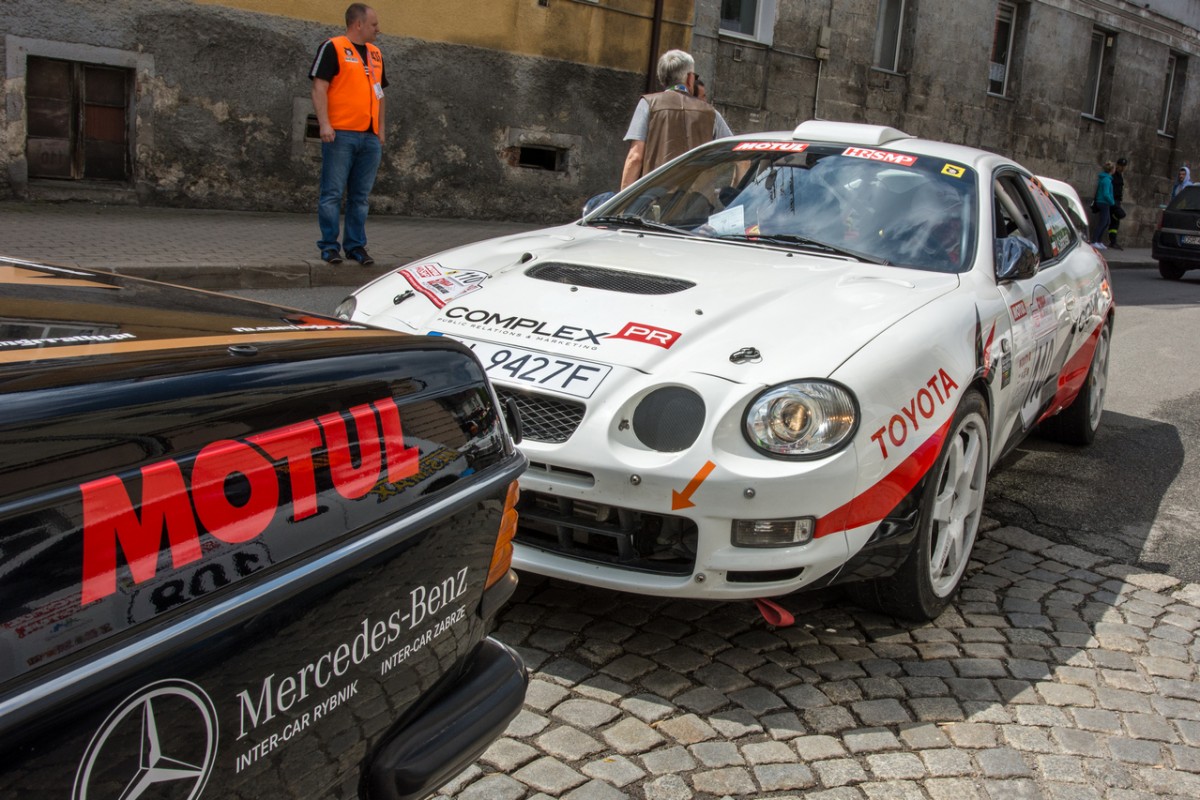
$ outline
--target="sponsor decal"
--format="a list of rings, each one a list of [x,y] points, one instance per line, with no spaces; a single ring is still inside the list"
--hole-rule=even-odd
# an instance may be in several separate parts
[[[595,350],[601,345],[601,339],[612,335],[607,331],[598,332],[582,326],[568,325],[513,315],[508,315],[484,309],[473,309],[462,306],[454,306],[444,311],[441,318],[444,324],[479,329],[485,329],[504,336],[549,341],[562,345]]]
[[[966,170],[964,167],[956,165],[950,163],[946,163],[941,170],[941,174],[956,178],[962,178],[965,174]]]
[[[122,477],[112,475],[82,484],[83,544],[81,604],[87,605],[117,591],[118,553],[123,555],[134,584],[142,584],[155,578],[164,533],[168,543],[172,567],[175,571],[201,558],[201,530],[223,543],[240,545],[254,539],[266,530],[282,509],[296,522],[318,513],[315,468],[316,454],[326,454],[333,488],[347,500],[357,500],[373,490],[383,475],[393,484],[417,472],[418,448],[405,446],[399,409],[391,397],[349,408],[350,427],[342,413],[334,413],[239,439],[219,440],[204,446],[195,457],[187,474],[179,461],[169,459],[142,466],[140,503],[135,503]],[[233,476],[243,495],[235,505],[226,494],[225,482]],[[290,498],[282,507],[279,499]]]
[[[129,696],[111,712],[91,739],[76,774],[71,797],[76,800],[113,796],[113,787],[123,787],[120,796],[123,800],[167,796],[194,800],[202,794],[214,767],[219,741],[218,719],[214,703],[201,687],[185,680],[167,679],[147,685]]]
[[[871,440],[878,443],[883,459],[889,458],[888,441],[894,448],[901,448],[906,442],[910,434],[919,432],[923,421],[931,420],[939,409],[947,405],[953,397],[953,391],[959,386],[943,368],[930,378],[921,388],[917,390],[907,403],[882,426],[870,436]]]
[[[1023,300],[1019,300],[1009,306],[1012,319],[1015,322],[1022,320],[1028,315],[1027,306]]]
[[[622,339],[655,345],[669,350],[682,334],[677,332],[641,323],[630,322],[619,332],[606,338]]]
[[[442,308],[449,302],[479,289],[484,279],[488,277],[486,273],[476,271],[444,270],[439,264],[431,263],[403,269],[398,272],[412,288],[423,295],[438,308]]]
[[[243,749],[235,757],[235,772],[242,772],[273,751],[286,744],[359,694],[359,679],[354,677],[355,668],[377,669],[381,679],[466,620],[469,567],[463,567],[439,580],[411,588],[399,607],[375,616],[362,617],[342,642],[284,675],[274,672],[234,696],[238,710],[238,734],[235,739]]]
[[[344,60],[348,63],[360,63],[356,53],[353,48],[344,48]]]
[[[742,142],[735,145],[732,149],[733,152],[746,151],[800,152],[802,152],[807,149],[809,143],[785,142]]]
[[[81,334],[63,337],[45,338],[0,340],[0,349],[16,349],[50,347],[64,345],[93,344],[128,341],[138,338],[135,334],[126,332],[108,334]]]
[[[843,155],[905,166],[913,166],[916,162],[918,157],[909,155],[858,147],[849,147],[844,151]]]

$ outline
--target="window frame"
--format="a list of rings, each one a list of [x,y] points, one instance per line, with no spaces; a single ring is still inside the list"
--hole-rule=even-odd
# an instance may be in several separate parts
[[[1181,107],[1183,86],[1188,60],[1186,56],[1173,51],[1168,53],[1168,67],[1162,102],[1160,106],[1160,115],[1157,133],[1163,136],[1174,137],[1177,129]]]
[[[1013,56],[1015,49],[1016,36],[1019,8],[1017,4],[1008,0],[1001,0],[997,4],[992,44],[992,50],[989,56],[989,67],[988,94],[997,97],[1008,97]],[[996,91],[991,87],[994,80],[991,76],[991,67],[999,62],[992,61],[990,57],[995,56],[998,30],[1001,20],[1001,15],[1004,11],[1008,11],[1008,35],[1004,55],[1005,60],[1001,65],[1004,71],[1004,76],[1001,82],[1000,91]]]
[[[718,35],[741,39],[768,45],[772,44],[777,11],[778,0],[740,0],[744,3],[750,2],[755,4],[755,12],[754,31],[749,33],[724,27],[718,11]]]
[[[904,42],[904,33],[905,21],[908,7],[907,0],[879,0],[876,35],[874,48],[873,63],[874,68],[893,73],[900,73],[902,50]],[[898,3],[898,9],[895,15],[895,28],[892,44],[894,48],[891,66],[882,63],[884,46],[885,30],[886,13],[890,5]]]
[[[1107,93],[1111,91],[1112,61],[1105,52],[1116,47],[1118,33],[1093,26],[1090,39],[1088,72],[1085,82],[1085,91],[1090,88],[1092,98],[1085,97],[1085,105],[1081,112],[1081,116],[1098,121],[1104,121],[1107,110],[1106,102],[1102,103],[1102,98],[1107,101]],[[1092,55],[1098,38],[1100,43],[1098,60],[1094,65]]]

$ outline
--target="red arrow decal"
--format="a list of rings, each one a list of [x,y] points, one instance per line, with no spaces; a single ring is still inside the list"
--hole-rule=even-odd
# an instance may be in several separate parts
[[[687,485],[683,492],[672,490],[672,510],[678,510],[695,506],[690,498],[714,469],[716,465],[710,461],[706,461],[705,463]]]

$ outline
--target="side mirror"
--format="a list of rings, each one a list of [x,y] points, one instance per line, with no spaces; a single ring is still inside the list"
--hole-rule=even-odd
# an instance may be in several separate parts
[[[1032,277],[1036,274],[1040,263],[1040,259],[1037,247],[1032,241],[1017,235],[1012,235],[1005,238],[995,240],[995,258],[996,276],[999,281],[1005,281],[1025,279]]]
[[[586,216],[613,197],[617,194],[611,191],[607,191],[596,195],[590,198],[584,205],[582,215]]]

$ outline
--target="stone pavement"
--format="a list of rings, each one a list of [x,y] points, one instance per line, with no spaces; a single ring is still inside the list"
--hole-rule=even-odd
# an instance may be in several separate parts
[[[64,265],[107,270],[208,289],[301,288],[336,285],[358,285],[401,264],[459,245],[491,237],[530,230],[543,225],[489,221],[430,219],[375,215],[368,222],[369,248],[377,263],[370,270],[348,262],[333,268],[320,261],[316,248],[317,231],[315,213],[242,212],[69,203],[65,204],[0,203],[0,255],[48,261]],[[1148,248],[1106,251],[1104,255],[1113,267],[1156,267]],[[544,225],[558,224],[569,220],[546,220]]]
[[[748,602],[716,604],[625,595],[524,575],[517,597],[501,614],[497,636],[520,650],[532,673],[525,708],[484,755],[441,791],[458,800],[785,798],[812,800],[1133,800],[1200,797],[1199,585],[1140,570],[988,520],[959,600],[932,624],[907,623],[855,608],[835,593],[783,598],[798,619],[795,627],[771,629]]]

